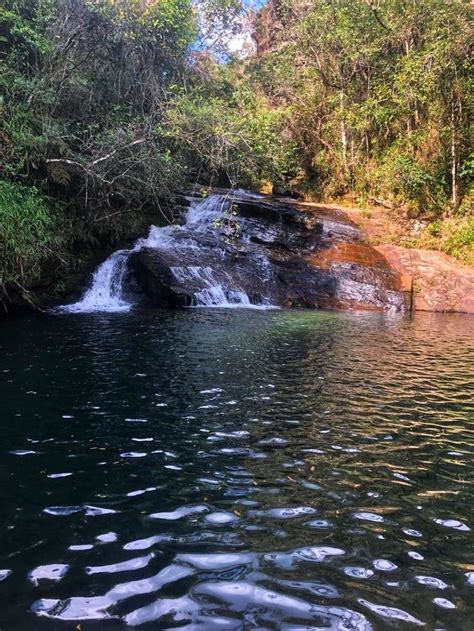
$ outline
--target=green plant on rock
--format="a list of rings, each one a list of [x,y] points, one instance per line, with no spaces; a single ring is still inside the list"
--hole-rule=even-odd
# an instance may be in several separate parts
[[[474,217],[470,217],[453,226],[448,230],[443,242],[443,250],[447,253],[468,263],[474,263]]]

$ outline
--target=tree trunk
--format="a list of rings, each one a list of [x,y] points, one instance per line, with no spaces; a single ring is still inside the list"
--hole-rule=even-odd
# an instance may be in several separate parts
[[[342,117],[341,122],[341,137],[342,157],[343,161],[344,169],[347,173],[348,168],[347,167],[347,151],[348,145],[346,128],[344,119]],[[344,108],[344,94],[341,90],[340,94],[341,114],[343,114]]]
[[[452,199],[453,210],[457,210],[459,203],[458,178],[458,163],[456,135],[456,120],[454,99],[453,97],[451,107],[451,177]]]

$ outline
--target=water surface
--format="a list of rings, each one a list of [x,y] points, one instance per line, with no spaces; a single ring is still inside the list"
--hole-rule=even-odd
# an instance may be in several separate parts
[[[141,625],[145,629],[407,629],[470,630],[474,627],[473,490],[473,395],[474,317],[418,314],[414,319],[377,314],[342,314],[319,312],[187,310],[91,315],[26,316],[3,320],[0,329],[0,491],[3,529],[0,544],[0,629],[7,630],[76,629],[106,631]]]

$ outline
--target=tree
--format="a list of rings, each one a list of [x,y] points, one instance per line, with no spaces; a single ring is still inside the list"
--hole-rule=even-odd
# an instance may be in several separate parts
[[[469,156],[470,70],[470,25],[474,7],[468,0],[355,0],[319,0],[291,2],[287,0],[273,0],[257,17],[254,31],[259,52],[249,70],[254,81],[275,104],[284,104],[293,109],[291,131],[301,150],[301,163],[307,175],[308,185],[320,195],[336,196],[346,193],[383,199],[389,204],[406,204],[418,212],[440,212],[451,199],[451,210],[456,210],[468,190],[460,175]]]

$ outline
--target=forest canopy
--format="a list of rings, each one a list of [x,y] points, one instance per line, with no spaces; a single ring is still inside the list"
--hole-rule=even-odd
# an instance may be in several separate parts
[[[259,187],[269,182],[278,190],[324,201],[349,196],[359,204],[378,203],[412,215],[427,216],[435,226],[448,219],[461,229],[461,249],[474,243],[474,222],[472,215],[474,156],[472,149],[472,3],[468,0],[270,0],[259,9],[235,0],[3,0],[0,19],[0,288],[26,284],[36,275],[42,262],[54,258],[63,266],[94,243],[112,243],[165,213],[176,192],[194,184]],[[246,50],[232,54],[235,37],[246,43]]]

